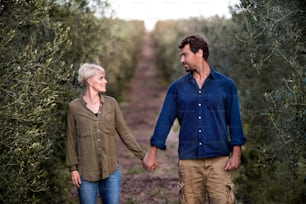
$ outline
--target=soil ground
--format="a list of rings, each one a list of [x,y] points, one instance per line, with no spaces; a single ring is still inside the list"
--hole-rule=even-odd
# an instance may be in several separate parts
[[[163,204],[178,203],[178,193],[177,184],[178,180],[177,167],[177,133],[170,131],[167,141],[167,151],[158,151],[158,157],[159,167],[152,172],[148,172],[144,171],[141,162],[131,154],[122,142],[118,142],[119,148],[119,158],[121,166],[122,179],[121,204]],[[160,110],[162,105],[167,85],[164,84],[155,64],[155,59],[154,48],[150,34],[149,32],[143,37],[142,49],[136,69],[135,74],[131,82],[124,92],[125,98],[125,102],[120,104],[124,116],[128,126],[134,135],[138,143],[143,147],[146,152],[149,148],[149,141],[152,134]]]

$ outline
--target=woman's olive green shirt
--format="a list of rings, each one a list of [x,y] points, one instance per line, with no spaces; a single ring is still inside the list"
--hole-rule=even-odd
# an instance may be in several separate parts
[[[83,99],[83,97],[76,99],[69,103],[67,114],[67,123],[66,132],[67,136],[66,149],[66,161],[70,171],[78,170],[82,178],[89,181],[97,181],[106,178],[115,171],[118,165],[117,150],[117,134],[119,136],[125,145],[137,158],[142,159],[145,155],[145,153],[133,137],[126,124],[118,104],[116,100],[109,96],[101,95],[101,104],[97,116],[90,110],[86,107],[86,103]]]

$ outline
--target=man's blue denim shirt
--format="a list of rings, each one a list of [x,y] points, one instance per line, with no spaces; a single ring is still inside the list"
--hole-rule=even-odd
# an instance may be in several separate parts
[[[229,78],[217,72],[212,67],[210,74],[206,79],[202,88],[199,88],[191,73],[189,73],[173,82],[169,87],[152,137],[150,141],[151,145],[163,150],[166,150],[166,139],[174,121],[177,118],[180,125],[179,142],[179,147],[178,151],[180,160],[189,159],[210,158],[229,155],[232,146],[244,144],[245,140],[243,133],[240,112],[239,98],[237,92],[234,82]]]

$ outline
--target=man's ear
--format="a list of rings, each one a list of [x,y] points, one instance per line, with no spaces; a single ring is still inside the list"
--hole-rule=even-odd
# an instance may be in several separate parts
[[[198,56],[202,58],[203,56],[203,50],[201,49],[199,49],[196,54]]]

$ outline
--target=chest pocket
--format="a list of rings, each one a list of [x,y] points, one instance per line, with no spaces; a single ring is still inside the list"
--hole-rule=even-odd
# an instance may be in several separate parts
[[[94,121],[92,121],[92,119],[86,115],[81,113],[78,113],[76,124],[77,131],[79,136],[84,137],[86,137],[91,136],[93,131],[93,127]]]
[[[102,121],[99,122],[103,123],[99,125],[103,125],[105,133],[106,132],[111,132],[113,131],[115,126],[115,122],[116,118],[115,119],[115,114],[114,110],[110,109],[108,109],[102,112]]]

